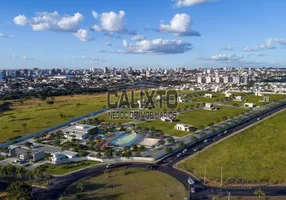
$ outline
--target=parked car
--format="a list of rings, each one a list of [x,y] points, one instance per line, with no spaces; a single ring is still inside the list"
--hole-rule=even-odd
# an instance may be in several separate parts
[[[225,134],[229,131],[224,131],[224,135]]]
[[[185,153],[189,150],[185,149],[181,152],[185,154]]]
[[[194,180],[190,177],[188,178],[188,182],[190,185],[194,185],[195,184]]]
[[[155,170],[159,167],[156,165],[147,165],[146,168],[148,169]]]
[[[109,169],[117,167],[116,166],[116,164],[112,163],[106,165],[106,169]]]
[[[208,139],[206,139],[205,138],[204,143],[207,143],[208,141]]]
[[[221,134],[220,132],[218,135],[219,137],[223,135]]]
[[[178,158],[182,156],[183,154],[182,153],[178,153],[177,156]]]
[[[191,193],[195,193],[196,191],[194,187],[191,187]]]

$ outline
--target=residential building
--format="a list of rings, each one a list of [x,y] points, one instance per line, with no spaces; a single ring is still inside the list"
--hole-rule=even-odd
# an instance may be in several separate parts
[[[186,131],[184,132],[189,132],[190,130],[190,128],[191,126],[187,124],[176,124],[174,128],[177,130]]]
[[[65,137],[70,140],[73,139],[82,140],[87,139],[89,135],[88,131],[92,129],[96,128],[96,126],[89,125],[77,124],[78,125],[73,125],[62,130],[62,133],[63,131]]]

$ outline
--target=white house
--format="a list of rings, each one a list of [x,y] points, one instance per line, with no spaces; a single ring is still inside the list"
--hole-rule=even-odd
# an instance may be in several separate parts
[[[229,98],[233,96],[233,94],[231,93],[225,93],[225,97]]]
[[[179,97],[177,98],[178,102],[183,103],[181,102],[185,102],[185,98],[184,100],[181,96],[177,96]]]
[[[205,97],[212,98],[214,96],[210,93],[207,93],[203,96]]]
[[[242,101],[242,96],[236,96],[235,99],[235,101]]]
[[[256,91],[258,92],[255,92],[255,96],[263,96],[263,95],[260,91]]]
[[[252,108],[256,106],[256,104],[254,103],[244,103],[244,107],[248,107]]]
[[[58,164],[70,161],[70,162],[74,160],[73,159],[77,158],[78,154],[78,153],[70,151],[61,151],[63,152],[59,152],[51,153],[52,156],[51,161],[52,159],[52,163]]]
[[[217,107],[216,109],[212,103],[206,103],[204,109],[207,110],[217,110]]]
[[[161,121],[168,122],[173,122],[173,119],[172,119],[168,117],[161,117],[161,119],[160,117]]]
[[[87,139],[89,135],[88,131],[92,129],[96,128],[96,126],[80,124],[75,124],[77,125],[73,125],[62,130],[63,133],[66,138],[71,140],[72,139],[82,140]]]
[[[177,130],[186,131],[184,132],[189,132],[190,130],[190,128],[191,126],[187,124],[176,124],[174,128]]]

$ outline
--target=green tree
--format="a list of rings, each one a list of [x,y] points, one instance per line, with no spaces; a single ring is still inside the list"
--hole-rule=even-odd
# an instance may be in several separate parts
[[[168,137],[167,140],[169,144],[170,142],[170,144],[174,143],[174,138],[172,137]]]
[[[165,141],[163,140],[159,140],[158,143],[159,147],[160,146],[165,144]]]
[[[76,186],[78,190],[79,188],[82,193],[84,189],[84,184],[82,182],[78,182]]]
[[[181,141],[177,143],[177,146],[182,147],[185,145],[184,142]]]
[[[174,150],[172,148],[168,147],[166,147],[165,150],[166,153],[170,153]]]
[[[7,193],[7,199],[12,200],[31,200],[33,199],[31,195],[32,191],[32,186],[27,184],[28,183],[22,182],[14,182],[8,187],[6,191]]]
[[[254,192],[254,195],[258,196],[259,199],[261,199],[261,196],[265,196],[265,192],[260,188]]]
[[[45,153],[44,157],[45,159],[46,160],[52,162],[53,155],[50,153]]]

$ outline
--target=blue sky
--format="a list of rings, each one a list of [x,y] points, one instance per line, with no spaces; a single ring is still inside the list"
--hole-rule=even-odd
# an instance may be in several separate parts
[[[282,0],[271,1],[267,0],[147,0],[115,0],[95,1],[83,0],[79,1],[57,0],[41,1],[29,0],[29,3],[19,0],[11,0],[1,4],[0,11],[0,68],[10,69],[39,67],[44,68],[85,68],[109,66],[113,67],[158,68],[171,68],[180,67],[193,68],[197,66],[206,67],[220,67],[224,66],[243,67],[285,67],[286,33],[286,16],[285,11],[286,1]]]

